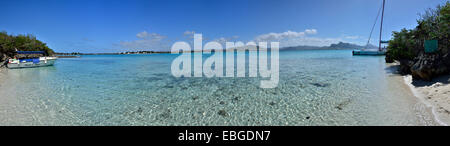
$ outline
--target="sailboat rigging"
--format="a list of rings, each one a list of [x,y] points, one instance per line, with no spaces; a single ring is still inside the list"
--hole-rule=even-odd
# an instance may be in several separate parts
[[[377,14],[377,16],[374,24],[372,27],[369,38],[367,42],[366,47],[366,49],[369,45],[373,30],[378,20],[379,15],[381,10],[382,15],[381,16],[380,32],[379,37],[379,43],[378,50],[367,50],[369,49],[353,50],[352,53],[354,55],[384,55],[386,54],[386,50],[381,47],[382,43],[386,43],[386,42],[381,40],[382,36],[383,21],[384,15],[385,4],[385,0],[383,0],[382,6],[379,10]]]

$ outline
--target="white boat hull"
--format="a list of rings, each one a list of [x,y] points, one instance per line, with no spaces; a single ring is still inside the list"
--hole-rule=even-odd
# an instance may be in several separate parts
[[[7,67],[11,69],[24,68],[40,67],[47,66],[51,66],[55,63],[56,59],[57,58],[44,58],[40,59],[39,63],[29,62],[12,63],[8,63],[7,66]]]
[[[354,55],[370,55],[375,56],[382,55],[386,55],[386,51],[370,50],[353,50],[352,53]]]

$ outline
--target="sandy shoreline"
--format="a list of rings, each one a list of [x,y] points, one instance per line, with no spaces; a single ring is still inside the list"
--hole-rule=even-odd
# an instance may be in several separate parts
[[[6,68],[1,68],[0,66],[0,90],[4,82],[3,81],[4,79],[2,78],[5,78],[4,75],[5,77],[4,73],[6,70]]]
[[[450,79],[450,75],[442,76],[433,80],[433,81],[429,82],[413,80],[411,75],[405,75],[404,78],[405,83],[409,86],[415,96],[421,101],[432,109],[432,112],[436,120],[439,124],[447,126],[450,125],[450,83],[449,85]]]

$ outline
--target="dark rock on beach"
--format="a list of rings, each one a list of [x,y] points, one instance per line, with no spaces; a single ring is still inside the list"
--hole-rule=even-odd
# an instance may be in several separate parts
[[[400,74],[411,74],[413,78],[413,79],[417,79],[421,80],[430,81],[435,77],[436,77],[450,73],[450,57],[449,53],[442,55],[435,53],[431,54],[423,53],[422,53],[418,55],[420,56],[415,57],[414,59],[410,60],[405,59],[399,60],[400,64],[399,70]]]
[[[410,69],[414,62],[413,62],[409,60],[403,59],[398,61],[400,62],[399,72],[404,75],[412,73],[411,72],[411,70]]]
[[[448,54],[442,55],[442,56],[438,54],[422,54],[419,56],[415,58],[417,59],[414,59],[414,63],[411,67],[411,73],[414,79],[422,79],[427,81],[431,81],[432,78],[436,76],[442,75],[448,73],[450,68],[450,55]]]
[[[0,52],[0,68],[3,67],[5,67],[7,63],[8,59],[8,56],[5,54]]]
[[[385,61],[387,63],[394,63],[395,60],[391,57],[393,56],[387,55],[386,54]]]

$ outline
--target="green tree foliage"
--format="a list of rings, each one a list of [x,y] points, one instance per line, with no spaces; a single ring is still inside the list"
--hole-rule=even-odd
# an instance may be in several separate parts
[[[39,40],[37,40],[35,36],[31,35],[21,35],[13,36],[15,35],[10,35],[6,32],[0,32],[0,53],[5,54],[10,57],[11,57],[15,54],[16,50],[19,51],[45,51],[47,56],[48,55],[53,55],[54,51],[51,49],[44,43]]]
[[[428,9],[425,13],[421,15],[419,20],[417,20],[418,26],[414,29],[409,30],[403,29],[399,32],[393,32],[393,38],[389,42],[387,54],[391,59],[397,60],[406,59],[411,60],[419,54],[424,52],[424,44],[425,40],[438,40],[438,53],[445,54],[449,52],[450,44],[449,46],[450,23],[450,2],[446,2],[446,5],[440,5],[435,9]]]
[[[394,57],[392,58],[396,60],[405,59],[413,59],[415,53],[413,52],[416,48],[417,44],[414,40],[413,30],[402,29],[400,32],[393,32],[393,39],[389,41],[388,50],[387,55]]]

